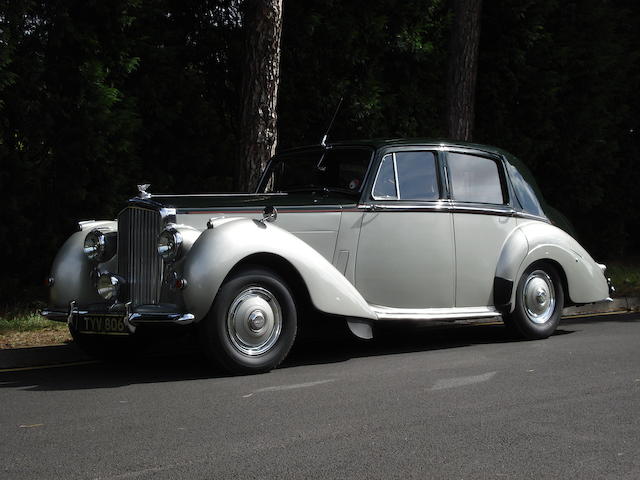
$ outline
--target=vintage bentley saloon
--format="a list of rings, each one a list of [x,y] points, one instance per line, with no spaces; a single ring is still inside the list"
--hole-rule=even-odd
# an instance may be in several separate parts
[[[502,318],[505,324],[527,339],[543,339],[555,332],[564,306],[604,301],[610,296],[605,271],[568,233],[554,225],[527,169],[514,156],[493,147],[437,141],[388,140],[347,142],[284,151],[270,161],[254,194],[165,195],[147,193],[148,185],[139,186],[140,194],[130,200],[114,221],[80,221],[80,230],[68,239],[55,259],[50,279],[50,306],[42,315],[67,322],[75,340],[92,353],[111,346],[110,335],[135,336],[136,329],[167,325],[193,325],[210,360],[237,374],[272,370],[286,357],[302,324],[311,314],[343,319],[356,337],[371,338],[382,321],[447,322]]]

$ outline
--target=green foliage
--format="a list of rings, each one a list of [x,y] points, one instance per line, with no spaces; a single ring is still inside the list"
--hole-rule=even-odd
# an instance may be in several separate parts
[[[288,146],[319,142],[341,97],[345,100],[331,136],[334,140],[351,138],[443,135],[442,122],[445,87],[442,73],[446,71],[446,52],[447,18],[444,4],[441,0],[425,1],[382,0],[375,2],[360,0],[348,2],[312,0],[286,3],[282,53],[282,76],[279,109],[281,146]]]
[[[625,261],[614,261],[607,264],[607,274],[611,279],[616,291],[614,296],[629,296],[640,297],[640,259],[636,258],[630,258]]]
[[[500,0],[485,3],[481,40],[476,135],[478,141],[498,144],[520,157],[530,166],[549,202],[567,215],[575,225],[581,241],[598,257],[610,258],[638,250],[638,240],[630,235],[640,219],[637,210],[627,207],[638,203],[638,173],[637,127],[638,103],[636,94],[640,81],[637,25],[640,18],[638,5],[629,1],[586,0],[578,2]]]
[[[0,230],[0,249],[13,266],[0,275],[0,302],[11,303],[18,299],[46,296],[42,284],[55,253],[80,219],[114,217],[139,182],[151,182],[151,192],[227,191],[231,186],[236,149],[243,42],[240,0],[47,0],[0,0],[0,190],[3,194],[3,226]],[[476,140],[509,149],[531,167],[546,197],[575,224],[580,240],[599,259],[638,251],[640,161],[638,157],[640,66],[640,5],[634,0],[498,0],[484,3],[476,102]],[[319,0],[285,1],[279,104],[280,147],[319,143],[341,95],[346,97],[330,138],[444,136],[447,58],[450,18],[447,0]]]

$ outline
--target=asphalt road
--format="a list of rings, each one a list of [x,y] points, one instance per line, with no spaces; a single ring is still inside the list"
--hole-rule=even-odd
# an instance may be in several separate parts
[[[284,366],[266,375],[230,378],[212,373],[201,365],[197,356],[184,352],[161,358],[147,358],[127,367],[97,364],[0,373],[0,477],[8,479],[33,478],[97,478],[102,479],[191,478],[421,478],[519,478],[640,479],[640,314],[564,320],[558,333],[545,341],[515,341],[499,325],[438,329],[411,329],[390,333],[375,342],[327,341],[300,345]]]

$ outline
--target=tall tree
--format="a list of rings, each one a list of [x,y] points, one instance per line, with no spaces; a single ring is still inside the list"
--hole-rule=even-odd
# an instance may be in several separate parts
[[[282,0],[246,0],[244,16],[245,42],[245,62],[243,76],[241,121],[240,130],[240,150],[239,173],[236,177],[238,191],[249,191],[256,186],[261,171],[265,166],[269,158],[274,154],[277,143],[277,104],[280,68],[280,50],[282,26]]]
[[[482,0],[453,0],[453,13],[454,17],[451,34],[447,88],[448,106],[447,116],[448,128],[448,134],[451,138],[466,141],[472,140],[474,121],[475,94],[478,58],[478,52],[480,33],[480,22]]]

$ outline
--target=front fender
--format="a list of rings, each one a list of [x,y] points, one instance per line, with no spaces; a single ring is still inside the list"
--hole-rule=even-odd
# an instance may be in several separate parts
[[[237,264],[250,255],[261,253],[274,254],[287,260],[298,272],[305,283],[314,307],[325,313],[376,320],[376,315],[372,312],[367,303],[351,283],[319,253],[307,244],[292,234],[272,223],[263,223],[256,220],[241,218],[222,218],[211,222],[212,228],[207,229],[199,236],[185,259],[183,274],[189,285],[184,291],[184,301],[189,311],[199,320],[207,314],[223,282],[229,273]]]
[[[70,302],[74,300],[83,305],[104,302],[103,298],[99,296],[91,277],[96,266],[86,256],[83,251],[85,237],[89,231],[95,228],[114,231],[118,228],[115,221],[103,221],[95,222],[80,222],[81,230],[71,235],[65,242],[56,255],[51,270],[51,277],[55,280],[50,289],[50,307],[68,308]],[[103,265],[111,266],[116,261],[115,257]]]

